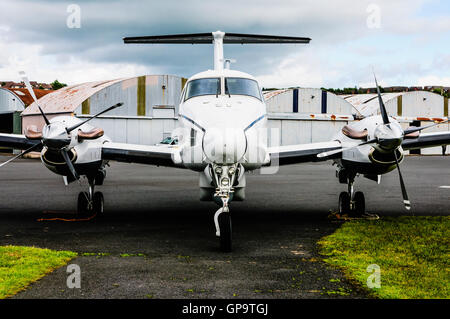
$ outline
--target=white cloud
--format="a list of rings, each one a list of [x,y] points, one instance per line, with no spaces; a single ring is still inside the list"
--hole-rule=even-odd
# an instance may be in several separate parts
[[[427,75],[419,78],[418,77],[417,84],[420,86],[431,86],[435,85],[438,86],[445,86],[450,87],[450,76],[444,77],[440,77],[433,75]]]
[[[29,45],[19,44],[7,45],[0,42],[0,61],[3,61],[0,67],[1,80],[9,80],[20,81],[19,71],[25,71],[29,78],[41,82],[51,82],[56,79],[69,84],[112,79],[126,77],[130,77],[138,75],[156,73],[151,68],[147,66],[129,63],[99,63],[87,61],[81,58],[70,55],[46,56],[41,56],[42,47],[38,45]],[[58,64],[54,62],[58,60]]]
[[[26,68],[30,77],[40,81],[51,81],[55,79],[70,83],[117,78],[147,73],[167,73],[185,75],[202,70],[209,55],[197,57],[193,48],[185,47],[176,51],[173,46],[162,52],[161,47],[153,46],[145,50],[138,46],[122,46],[122,36],[192,32],[205,32],[221,29],[226,32],[234,32],[308,36],[312,38],[312,44],[303,47],[294,54],[290,46],[284,46],[274,54],[276,47],[252,51],[249,47],[231,51],[238,63],[235,67],[257,75],[263,86],[280,87],[284,86],[339,87],[372,83],[370,64],[376,65],[382,85],[416,85],[415,80],[448,83],[443,70],[448,63],[449,44],[441,36],[450,29],[450,19],[444,15],[432,16],[420,14],[421,8],[435,4],[433,0],[420,0],[400,1],[382,0],[342,1],[296,0],[275,1],[269,0],[229,0],[224,8],[223,1],[153,1],[144,3],[136,0],[123,1],[77,1],[81,9],[82,28],[75,30],[66,28],[67,8],[69,2],[35,1],[18,0],[2,4],[0,15],[0,79],[17,79],[18,67]],[[373,3],[381,8],[380,29],[367,28],[367,6]]]

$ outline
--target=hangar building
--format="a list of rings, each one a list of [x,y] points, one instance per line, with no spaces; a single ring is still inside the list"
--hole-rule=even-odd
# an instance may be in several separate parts
[[[1,87],[0,90],[0,133],[13,133],[20,134],[22,130],[21,127],[21,122],[20,115],[24,110],[27,106],[31,104],[33,100],[27,89],[21,88],[5,88]],[[43,96],[53,91],[50,90],[34,89],[34,93],[38,99]]]
[[[93,120],[91,124],[102,128],[113,141],[140,144],[154,144],[159,142],[165,137],[170,135],[175,126],[180,96],[186,79],[171,75],[147,75],[137,77],[85,83],[62,88],[51,94],[45,96],[38,101],[42,108],[49,118],[62,115],[72,115],[82,118],[88,118],[106,108],[120,102],[125,104]],[[24,128],[32,124],[40,128],[44,125],[44,121],[36,105],[34,103],[22,113],[22,123]]]
[[[263,92],[267,107],[269,128],[279,128],[280,134],[278,141],[270,141],[270,145],[283,145],[318,142],[330,140],[334,134],[350,121],[355,120],[353,115],[356,111],[352,104],[346,101],[334,94],[320,89],[310,88],[296,88],[292,89],[269,91]]]

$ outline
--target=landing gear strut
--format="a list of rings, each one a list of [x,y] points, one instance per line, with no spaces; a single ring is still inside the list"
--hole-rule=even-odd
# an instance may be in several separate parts
[[[95,179],[88,178],[89,184],[89,192],[80,192],[78,196],[77,206],[77,210],[79,214],[90,214],[90,215],[94,214],[98,215],[103,213],[104,198],[102,192],[94,192],[95,183]]]
[[[216,236],[218,236],[220,240],[220,247],[223,252],[230,252],[232,249],[232,229],[231,216],[229,208],[229,202],[233,192],[234,192],[233,184],[237,175],[237,163],[229,166],[221,166],[214,164],[212,166],[212,174],[214,177],[214,181],[216,185],[216,191],[214,195],[223,206],[217,210],[214,216],[214,220],[216,229]]]
[[[355,193],[353,185],[356,174],[350,174],[347,176],[348,192],[341,192],[339,198],[339,206],[338,210],[339,214],[347,214],[353,216],[362,216],[365,212],[365,198],[363,193],[359,191]]]

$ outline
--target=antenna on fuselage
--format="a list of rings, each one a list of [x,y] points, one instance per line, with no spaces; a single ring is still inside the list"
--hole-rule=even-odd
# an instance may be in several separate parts
[[[168,35],[145,36],[133,37],[127,37],[123,38],[124,43],[128,44],[135,43],[160,44],[214,44],[214,70],[223,70],[225,61],[224,59],[223,48],[223,44],[298,44],[300,43],[305,44],[309,43],[311,39],[306,37],[275,36],[269,35],[242,34],[240,33],[226,33],[219,31],[209,33],[182,34]]]

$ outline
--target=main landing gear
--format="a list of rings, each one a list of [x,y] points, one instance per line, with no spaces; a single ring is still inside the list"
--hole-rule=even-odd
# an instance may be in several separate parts
[[[339,198],[339,203],[338,212],[340,215],[345,214],[352,216],[358,217],[362,216],[365,212],[365,198],[363,193],[359,191],[355,193],[353,187],[354,181],[356,174],[352,174],[347,176],[348,192],[341,192]]]
[[[104,198],[102,192],[94,192],[95,183],[95,179],[88,178],[89,184],[89,192],[80,192],[78,196],[77,209],[79,214],[84,215],[90,215],[88,216],[98,215],[102,214],[104,209]]]
[[[214,216],[214,221],[216,229],[216,235],[220,240],[220,247],[223,252],[230,252],[232,249],[232,229],[231,216],[228,204],[234,191],[233,185],[236,178],[238,169],[237,164],[235,164],[228,166],[221,166],[214,164],[212,166],[212,174],[214,177],[214,181],[216,185],[216,191],[214,195],[215,199],[223,206],[217,210]]]

